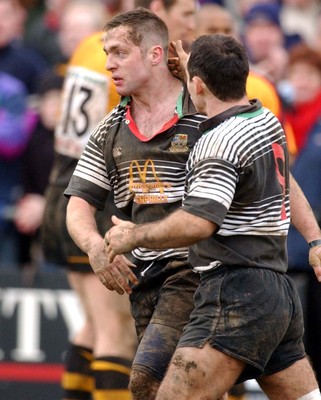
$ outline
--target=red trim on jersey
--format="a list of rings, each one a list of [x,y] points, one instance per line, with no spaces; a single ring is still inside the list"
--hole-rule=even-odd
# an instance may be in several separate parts
[[[150,140],[157,135],[162,133],[166,131],[173,126],[179,121],[179,117],[177,113],[166,123],[165,123],[161,129],[152,136],[148,138],[141,134],[138,128],[131,115],[130,110],[130,106],[127,106],[126,115],[126,121],[129,121],[128,125],[133,134],[140,140],[144,142],[146,142]]]
[[[43,364],[4,362],[0,362],[0,381],[10,381],[25,382],[29,381],[32,382],[50,382],[59,383],[61,380],[61,378],[64,368],[62,364]]]

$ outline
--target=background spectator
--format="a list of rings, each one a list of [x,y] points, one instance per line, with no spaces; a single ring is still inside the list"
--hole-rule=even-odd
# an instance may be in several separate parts
[[[0,183],[2,203],[2,219],[4,240],[0,243],[0,265],[18,265],[19,235],[12,221],[13,210],[21,192],[23,163],[21,158],[32,128],[33,120],[33,113],[30,108],[30,97],[35,93],[37,83],[43,73],[48,70],[48,65],[34,49],[26,45],[23,38],[24,24],[26,17],[26,11],[18,0],[0,0],[0,71],[2,75],[0,93],[1,91],[1,124],[2,152],[0,156]]]
[[[252,70],[256,71],[267,77],[276,84],[279,81],[283,78],[287,63],[287,49],[300,39],[297,37],[289,37],[284,34],[281,24],[279,15],[281,7],[277,4],[264,3],[255,5],[248,10],[244,16],[244,23],[242,31],[242,39],[247,49]]]
[[[109,8],[105,1],[101,0],[45,0],[45,11],[41,13],[32,21],[31,21],[25,36],[28,43],[35,44],[37,49],[56,71],[56,72],[64,76],[66,65],[77,45],[85,37],[104,26],[105,22],[109,17]]]
[[[316,16],[316,33],[314,37],[313,36],[312,46],[318,50],[320,53],[321,51],[321,5],[320,8],[317,13]]]
[[[49,68],[48,64],[34,48],[26,44],[22,35],[25,12],[24,9],[18,0],[0,0],[0,71],[7,72],[21,81],[26,87],[29,94],[35,93],[37,83],[40,76]]]
[[[27,92],[25,86],[19,80],[4,72],[0,72],[0,267],[11,267],[18,264],[18,234],[12,221],[15,204],[20,195],[21,187],[21,176],[23,166],[21,156],[26,146],[32,127],[33,121],[33,116],[29,112],[27,104]]]
[[[64,7],[70,0],[45,0],[42,8],[39,4],[33,8],[33,14],[37,14],[33,18],[29,20],[28,28],[25,34],[25,39],[28,44],[32,44],[37,50],[47,61],[52,66],[53,66],[61,62],[63,57],[61,51],[58,39],[58,35],[60,24],[60,19],[64,9]]]
[[[292,49],[289,54],[289,64],[287,72],[287,80],[288,84],[291,89],[293,98],[292,103],[288,105],[287,116],[293,128],[294,134],[299,152],[303,149],[311,131],[321,115],[321,58],[320,53],[305,44],[301,44]]]
[[[307,43],[311,45],[313,43],[317,33],[316,30],[316,24],[318,12],[320,9],[320,2],[317,0],[282,0],[282,6],[280,12],[280,18],[283,29],[286,35],[294,36],[298,35]]]
[[[18,231],[21,233],[20,239],[19,263],[25,266],[27,265],[38,267],[42,260],[42,255],[38,232],[42,222],[45,204],[45,200],[44,193],[47,187],[50,174],[54,158],[54,130],[58,121],[60,108],[62,97],[62,90],[63,78],[53,73],[48,73],[43,77],[39,83],[37,92],[38,96],[37,106],[37,123],[32,133],[21,160],[23,164],[22,196],[17,203],[14,215],[14,221]]]
[[[65,6],[63,14],[61,16],[59,29],[57,34],[61,57],[60,63],[56,64],[56,71],[61,75],[65,75],[67,63],[80,42],[91,34],[100,30],[105,24],[110,17],[106,5],[100,0],[70,0]]]

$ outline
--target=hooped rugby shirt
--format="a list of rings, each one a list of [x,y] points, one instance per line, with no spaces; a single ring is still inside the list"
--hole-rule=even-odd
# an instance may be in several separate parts
[[[212,221],[219,226],[219,230],[208,239],[200,242],[190,248],[190,261],[196,270],[203,271],[221,264],[229,265],[268,268],[279,271],[285,272],[287,267],[287,259],[285,243],[290,222],[289,178],[287,146],[284,132],[277,118],[267,108],[262,108],[259,101],[252,101],[251,105],[234,107],[202,123],[200,127],[203,134],[191,153],[187,166],[187,178],[183,206],[185,211]]]
[[[138,223],[150,222],[162,218],[181,206],[184,190],[186,171],[186,163],[191,150],[201,135],[198,127],[200,122],[204,121],[206,117],[198,115],[185,88],[177,102],[176,112],[172,119],[166,123],[160,131],[152,137],[148,139],[139,132],[130,114],[130,98],[126,97],[97,127],[91,136],[83,154],[80,159],[68,187],[65,192],[66,196],[74,195],[83,198],[98,209],[103,209],[109,192],[113,187],[114,193],[114,199],[116,206],[126,214],[130,214],[133,222]],[[157,251],[140,248],[134,251],[135,257],[145,261],[171,257],[187,258],[188,248],[172,249]]]

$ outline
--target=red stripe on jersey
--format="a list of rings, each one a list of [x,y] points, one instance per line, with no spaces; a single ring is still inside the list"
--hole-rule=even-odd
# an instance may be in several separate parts
[[[177,113],[167,122],[163,125],[161,129],[152,136],[150,137],[146,137],[142,135],[132,117],[130,112],[130,108],[131,107],[127,106],[126,115],[126,123],[128,123],[130,129],[133,134],[140,140],[144,142],[146,142],[150,140],[157,135],[162,133],[167,130],[174,125],[179,121],[179,117]]]

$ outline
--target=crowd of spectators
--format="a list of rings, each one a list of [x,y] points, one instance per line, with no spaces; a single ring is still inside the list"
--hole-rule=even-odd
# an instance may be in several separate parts
[[[54,153],[53,134],[59,112],[58,107],[66,64],[78,43],[112,15],[133,8],[133,0],[0,0],[0,268],[22,269],[31,263],[40,263],[39,250],[33,258],[30,242],[36,241],[40,247],[37,233],[41,223],[45,188],[49,175]],[[199,15],[206,4],[216,4],[228,11],[228,16],[222,13],[218,19],[233,18],[233,30],[219,33],[234,34],[245,44],[249,57],[252,71],[268,81],[274,88],[280,101],[282,121],[289,124],[292,171],[308,198],[317,216],[321,222],[321,182],[319,173],[321,165],[321,0],[225,0],[218,1],[198,0]],[[307,347],[321,384],[321,347],[318,343],[321,331],[321,288],[316,282],[308,264],[308,249],[306,243],[292,227],[289,236],[289,273],[293,274],[301,290],[307,326]],[[49,122],[43,116],[45,104],[50,107]],[[36,200],[31,206],[26,200]]]

